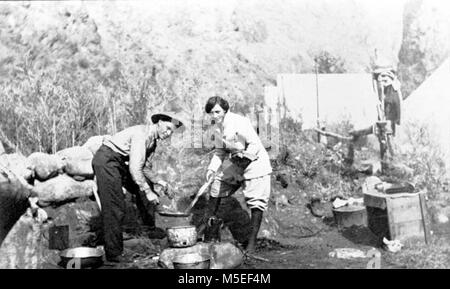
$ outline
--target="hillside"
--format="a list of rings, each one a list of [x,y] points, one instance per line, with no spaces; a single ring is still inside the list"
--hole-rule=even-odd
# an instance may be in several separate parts
[[[341,71],[360,72],[368,70],[373,49],[378,48],[386,57],[395,61],[401,44],[402,28],[402,1],[396,2],[388,12],[380,12],[386,1],[346,1],[250,1],[242,4],[237,1],[197,1],[186,3],[182,1],[58,2],[0,3],[0,34],[2,102],[2,129],[12,143],[17,144],[26,152],[38,150],[50,151],[54,145],[51,133],[53,129],[63,133],[57,135],[56,147],[60,148],[86,140],[89,135],[107,133],[145,119],[147,109],[155,110],[173,99],[181,106],[200,111],[205,99],[214,93],[229,97],[236,110],[246,113],[253,109],[254,102],[261,102],[264,85],[274,84],[278,72],[311,72],[314,68],[314,57],[324,53],[342,61]],[[36,112],[46,111],[45,117]],[[111,121],[113,108],[115,121]],[[84,113],[76,115],[81,109]]]

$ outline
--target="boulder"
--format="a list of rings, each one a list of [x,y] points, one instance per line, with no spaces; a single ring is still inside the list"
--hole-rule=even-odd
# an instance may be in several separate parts
[[[78,177],[78,180],[87,179],[93,179],[94,173],[92,166],[92,162],[93,156],[92,152],[87,148],[79,146],[69,148],[65,149],[56,153],[56,155],[60,156],[65,162],[64,171],[69,175],[73,177]]]
[[[28,158],[28,160],[34,168],[35,176],[38,180],[43,181],[47,180],[63,172],[64,165],[65,165],[63,160],[60,156],[47,154],[45,153],[37,152],[31,154]]]
[[[167,248],[162,251],[159,257],[158,265],[164,268],[170,269],[174,269],[173,262],[174,258],[183,254],[196,253],[209,255],[209,244],[207,243],[198,243],[195,245],[190,247],[184,248]]]
[[[69,246],[72,247],[91,245],[90,243],[95,239],[95,233],[101,228],[100,211],[95,201],[83,198],[78,200],[75,202],[68,203],[54,208],[52,207],[46,207],[44,209],[48,216],[49,222],[52,226],[68,226],[69,232]]]
[[[244,261],[244,253],[237,247],[231,243],[225,242],[226,243],[220,242],[222,243],[212,243],[209,248],[211,258],[210,269],[231,269],[239,267]]]
[[[22,155],[17,153],[11,154],[0,154],[0,165],[10,170],[15,174],[20,177],[24,178],[26,180],[31,180],[34,176],[34,169],[32,164],[26,157]]]
[[[46,235],[48,231],[48,225],[39,221],[33,217],[30,208],[19,219],[14,225],[3,242],[0,247],[0,269],[36,269],[45,268],[47,264],[52,264],[55,266],[59,259],[58,256],[58,251],[48,249],[48,239]]]
[[[30,197],[30,191],[24,188],[19,182],[15,181],[10,181],[0,173],[0,245],[16,222],[26,210],[29,206],[28,197]]]
[[[93,195],[94,189],[96,189],[96,184],[94,180],[77,181],[70,177],[64,174],[63,174],[56,177],[46,181],[42,182],[36,181],[32,191],[39,199],[39,205],[44,207],[53,204],[61,203],[83,197],[89,197]]]

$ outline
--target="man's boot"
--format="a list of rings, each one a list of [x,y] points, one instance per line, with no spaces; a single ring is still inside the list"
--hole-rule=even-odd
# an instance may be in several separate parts
[[[263,211],[259,209],[251,209],[251,230],[248,242],[246,249],[247,252],[250,253],[254,252],[256,250],[257,238],[257,237],[260,227],[262,221]]]

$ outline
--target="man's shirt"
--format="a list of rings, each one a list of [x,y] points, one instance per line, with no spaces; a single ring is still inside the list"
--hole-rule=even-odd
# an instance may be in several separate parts
[[[114,151],[128,158],[129,160],[129,170],[132,177],[141,190],[147,193],[151,190],[146,180],[146,176],[153,183],[157,182],[156,177],[151,170],[152,165],[151,163],[157,144],[157,138],[158,136],[155,125],[136,125],[123,130],[112,136],[106,136],[103,142],[104,145],[110,148]]]
[[[243,116],[228,111],[225,115],[222,125],[217,125],[218,135],[226,141],[219,142],[216,140],[215,150],[208,169],[217,172],[221,166],[225,158],[229,158],[230,154],[235,151],[243,150],[243,152],[258,156],[256,160],[250,163],[244,171],[243,175],[244,179],[251,179],[267,175],[272,172],[269,156],[249,119]]]

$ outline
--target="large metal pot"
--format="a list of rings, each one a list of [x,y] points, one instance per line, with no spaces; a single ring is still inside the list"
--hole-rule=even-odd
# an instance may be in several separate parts
[[[351,227],[352,226],[367,226],[367,215],[366,208],[361,205],[349,205],[339,208],[333,209],[333,214],[337,225],[339,230]]]
[[[166,229],[167,233],[167,237],[169,242],[169,245],[172,247],[181,248],[186,247],[190,247],[196,244],[197,238],[197,234],[196,227],[194,226],[174,226],[176,227],[171,227]]]
[[[189,253],[191,254],[186,254],[178,256],[177,257],[173,259],[173,263],[174,269],[209,269],[210,267],[210,256],[196,253]]]
[[[100,267],[103,263],[103,257],[104,253],[101,249],[86,247],[79,247],[75,248],[71,248],[65,250],[60,253],[61,262],[58,264],[65,268],[81,269],[86,268],[95,268]]]
[[[180,226],[187,226],[191,224],[192,214],[188,212],[172,211],[157,211],[160,216],[157,221],[158,221],[159,226],[163,227],[164,228],[168,228]]]
[[[188,212],[170,211],[158,211],[158,212],[161,216],[176,217],[190,217],[192,213]]]

